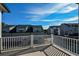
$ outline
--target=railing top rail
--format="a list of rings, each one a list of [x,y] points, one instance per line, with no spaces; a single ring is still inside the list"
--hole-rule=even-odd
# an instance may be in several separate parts
[[[29,36],[9,36],[7,37],[1,37],[4,38],[13,38],[24,37],[31,37]]]
[[[31,35],[26,36],[28,35],[24,36],[11,36],[1,37],[4,38],[18,38],[23,37],[21,38],[26,37],[31,37]],[[51,35],[34,35],[32,36],[39,37],[47,37]]]
[[[61,36],[57,36],[60,37],[65,38],[73,40],[75,40],[79,41],[79,39],[72,38]],[[56,36],[58,35],[53,35]]]

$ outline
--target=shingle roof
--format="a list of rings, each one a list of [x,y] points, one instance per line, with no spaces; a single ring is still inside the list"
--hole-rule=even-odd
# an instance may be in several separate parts
[[[79,27],[79,24],[77,23],[65,23],[61,25],[65,25],[75,27]]]

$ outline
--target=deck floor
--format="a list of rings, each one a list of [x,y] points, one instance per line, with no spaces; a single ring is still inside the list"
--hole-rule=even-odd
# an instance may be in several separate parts
[[[21,56],[46,56],[43,52],[39,51],[35,52],[34,52],[26,54],[18,55]]]

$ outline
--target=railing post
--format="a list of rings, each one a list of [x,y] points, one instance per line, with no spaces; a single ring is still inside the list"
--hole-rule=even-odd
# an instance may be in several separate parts
[[[72,51],[72,44],[73,44],[71,39],[71,53]]]
[[[51,42],[52,46],[53,44],[54,37],[53,36],[55,35],[51,34]]]
[[[33,34],[31,34],[31,47],[33,47],[33,41],[34,39]]]

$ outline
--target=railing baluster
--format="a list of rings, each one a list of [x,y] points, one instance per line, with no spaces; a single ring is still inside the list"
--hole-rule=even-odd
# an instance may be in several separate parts
[[[6,51],[7,49],[7,38],[5,38],[6,40]]]
[[[8,40],[8,50],[9,48],[9,36],[7,42]]]
[[[2,38],[3,42],[3,51],[5,48],[5,40],[6,39]]]
[[[14,47],[14,36],[13,38],[13,49]]]
[[[4,39],[4,51],[6,48],[6,38],[2,38]]]
[[[69,40],[69,52],[70,50],[70,38]]]
[[[15,47],[15,36],[14,38],[14,49]]]
[[[4,47],[3,45],[5,51],[5,38],[1,38],[4,39]]]
[[[76,53],[76,40],[74,40],[74,53]]]
[[[70,45],[69,40],[68,38],[68,40],[68,51],[70,46],[69,43]]]
[[[20,38],[20,46],[23,47],[22,44],[22,37],[18,37]]]
[[[23,42],[22,44],[23,39],[21,35],[20,40],[21,38],[21,47],[23,47]]]
[[[66,37],[66,49],[68,49],[68,41]]]
[[[72,39],[71,41],[71,53],[72,51]]]
[[[9,48],[11,48],[10,44],[11,44],[10,40],[10,36],[9,39]]]
[[[17,47],[17,38],[15,36],[15,47]]]
[[[13,49],[14,47],[14,36],[13,38]]]
[[[21,47],[23,47],[23,42],[22,44],[23,39],[21,35],[20,39],[21,41]]]
[[[77,43],[78,41],[76,39],[76,55],[77,53]]]
[[[11,38],[12,42],[12,49],[13,47],[13,38]]]

